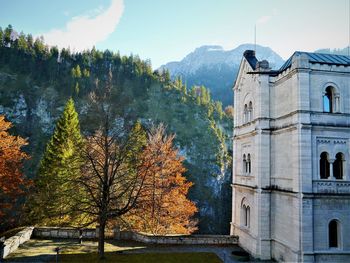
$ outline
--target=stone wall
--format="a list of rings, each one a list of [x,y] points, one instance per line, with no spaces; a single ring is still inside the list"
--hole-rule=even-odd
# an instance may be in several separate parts
[[[33,233],[33,237],[40,238],[79,238],[79,229],[75,228],[63,227],[36,227]],[[84,228],[86,229],[82,229],[82,237],[85,238],[90,239],[94,239],[98,237],[98,229],[94,228]],[[113,238],[114,236],[113,232],[106,232],[106,238]]]
[[[106,238],[111,238],[123,240],[132,240],[144,243],[157,244],[193,244],[197,245],[208,244],[238,244],[238,237],[234,236],[222,235],[190,235],[168,236],[156,236],[150,235],[129,231],[106,231]],[[40,238],[79,238],[79,229],[73,228],[45,227],[36,227],[33,233],[33,237]],[[83,229],[83,238],[94,239],[98,237],[98,229]]]
[[[156,236],[144,234],[128,231],[121,231],[120,235],[120,239],[125,240],[131,240],[138,241],[143,243],[156,244],[183,244],[200,245],[229,244],[238,244],[238,237],[234,236],[224,235],[191,235],[169,236]]]
[[[0,252],[0,260],[1,258],[1,253],[2,255],[2,257],[5,258],[12,252],[16,250],[19,246],[20,245],[27,241],[31,238],[34,227],[28,227],[23,230],[19,232],[15,235],[9,238],[4,241],[4,247],[2,253]]]

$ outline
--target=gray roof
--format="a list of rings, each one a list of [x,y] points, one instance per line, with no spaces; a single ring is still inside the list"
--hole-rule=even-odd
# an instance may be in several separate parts
[[[292,62],[292,58],[297,55],[300,55],[305,54],[308,58],[310,63],[326,64],[331,65],[337,65],[350,66],[350,56],[338,55],[329,54],[317,53],[304,52],[296,51],[282,66],[278,71],[281,72],[285,70],[291,66]]]
[[[255,71],[256,67],[258,61],[255,55],[255,51],[253,50],[246,50],[243,55],[246,59],[250,65]]]

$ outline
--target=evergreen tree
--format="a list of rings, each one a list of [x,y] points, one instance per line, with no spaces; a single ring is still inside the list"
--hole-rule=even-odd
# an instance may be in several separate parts
[[[145,146],[146,146],[147,142],[147,135],[139,120],[134,124],[134,125],[130,132],[129,136],[128,145],[127,161],[127,163],[131,166],[138,166],[137,161],[139,158],[139,156]]]
[[[6,47],[9,43],[10,45],[11,39],[11,34],[13,30],[12,27],[12,25],[8,25],[8,26],[4,31],[4,37],[3,37],[4,44]]]
[[[78,117],[74,104],[73,99],[69,99],[61,116],[57,122],[53,136],[48,143],[43,157],[40,164],[36,185],[37,189],[34,199],[33,217],[45,224],[57,224],[61,225],[67,222],[73,223],[75,215],[71,214],[70,208],[79,193],[74,184],[75,179],[79,176],[82,163],[82,158],[80,152],[83,146]]]
[[[3,45],[3,31],[1,27],[0,28],[0,47],[4,46]]]

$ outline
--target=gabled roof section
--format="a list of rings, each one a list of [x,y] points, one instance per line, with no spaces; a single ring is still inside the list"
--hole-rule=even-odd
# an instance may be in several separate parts
[[[255,56],[255,51],[253,50],[246,50],[243,54],[243,55],[253,70],[257,69],[256,68],[256,66],[258,62],[257,58]]]
[[[313,64],[317,63],[320,64],[337,65],[350,66],[350,56],[338,55],[328,54],[318,53],[304,52],[296,51],[282,66],[282,67],[277,71],[282,72],[292,66],[292,60],[294,56],[305,55],[309,58],[309,63],[313,63]]]

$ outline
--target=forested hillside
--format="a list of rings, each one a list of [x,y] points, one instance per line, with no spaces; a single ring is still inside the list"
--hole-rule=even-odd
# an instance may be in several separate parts
[[[38,164],[48,139],[52,134],[55,123],[69,97],[74,98],[79,115],[82,132],[87,135],[93,128],[94,113],[88,110],[89,97],[99,81],[103,83],[111,71],[114,93],[114,105],[116,109],[115,126],[131,126],[138,118],[145,127],[161,122],[165,124],[168,132],[176,134],[175,142],[181,153],[185,157],[186,177],[195,184],[190,191],[190,198],[195,201],[199,210],[199,228],[201,233],[227,233],[229,228],[231,200],[230,180],[231,176],[230,161],[230,138],[232,130],[232,117],[223,112],[221,104],[211,100],[208,90],[203,87],[188,88],[179,80],[172,81],[167,71],[160,73],[152,70],[150,63],[135,56],[124,56],[107,50],[101,51],[94,49],[78,53],[73,53],[66,49],[60,51],[55,47],[46,46],[43,39],[33,39],[32,35],[16,34],[10,26],[0,32],[0,114],[4,114],[14,125],[15,133],[28,139],[29,145],[25,148],[32,158],[24,164],[26,177],[33,178],[37,175]]]

